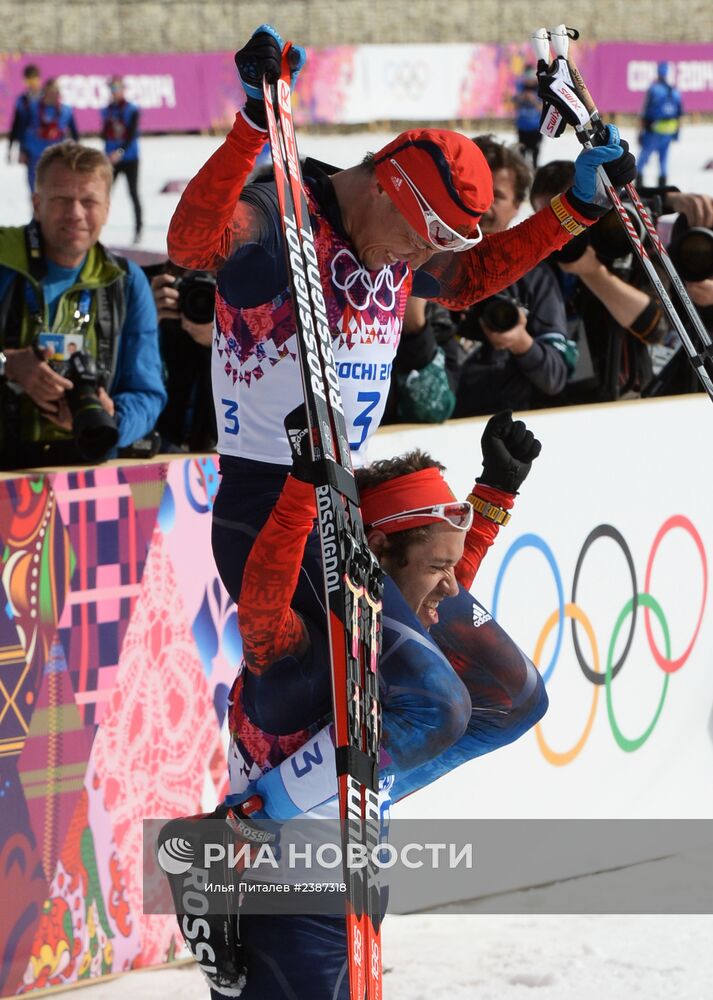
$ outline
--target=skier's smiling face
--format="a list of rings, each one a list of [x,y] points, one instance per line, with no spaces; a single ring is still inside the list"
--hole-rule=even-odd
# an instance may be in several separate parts
[[[367,269],[374,270],[401,262],[407,263],[414,269],[421,267],[438,251],[418,234],[403,217],[389,197],[380,189],[380,197],[375,210],[364,217],[362,225],[353,233],[352,238],[360,260]]]
[[[455,567],[463,555],[466,533],[445,523],[431,525],[426,539],[415,542],[408,547],[405,558],[400,560],[389,555],[388,542],[380,531],[375,534],[382,536],[377,544],[370,534],[369,542],[379,557],[382,569],[390,575],[399,588],[409,606],[426,629],[438,623],[438,606],[442,600],[458,594],[458,587],[455,577]]]

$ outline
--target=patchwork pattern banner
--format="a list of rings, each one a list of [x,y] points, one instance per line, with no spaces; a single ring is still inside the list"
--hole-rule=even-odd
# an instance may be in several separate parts
[[[174,917],[143,915],[141,821],[152,816],[185,815],[213,808],[226,789],[226,741],[223,731],[227,695],[241,652],[235,608],[217,578],[210,545],[210,516],[218,482],[216,459],[210,457],[143,464],[110,465],[77,471],[22,475],[0,481],[0,880],[13,905],[0,908],[0,997],[22,994],[169,960],[181,948]]]

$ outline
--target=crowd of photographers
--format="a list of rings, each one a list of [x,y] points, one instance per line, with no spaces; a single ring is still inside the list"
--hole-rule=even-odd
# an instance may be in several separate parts
[[[699,391],[699,382],[634,253],[617,215],[613,211],[511,287],[457,315],[431,303],[410,301],[396,362],[386,421],[434,422],[453,417],[489,414],[507,407],[515,410]],[[655,188],[640,188],[640,195],[654,219],[676,216],[667,238],[670,254],[707,329],[713,332],[713,197],[679,192],[673,185]],[[574,161],[554,160],[533,172],[516,148],[498,142],[490,135],[474,137],[493,170],[495,200],[481,227],[489,235],[508,227],[528,198],[536,211],[573,183]],[[628,209],[633,226],[641,227],[634,213]],[[665,278],[660,275],[670,294],[676,298]]]
[[[215,281],[211,273],[182,271],[168,261],[142,269],[99,243],[108,210],[113,168],[105,155],[69,140],[43,155],[33,196],[34,220],[28,227],[0,228],[0,393],[3,415],[0,443],[1,470],[102,461],[114,457],[150,457],[157,453],[213,451],[217,439],[210,378]],[[384,422],[441,422],[447,418],[634,397],[698,391],[695,376],[649,286],[616,216],[612,213],[501,293],[457,314],[415,297],[409,299]],[[669,239],[671,255],[708,329],[713,331],[713,198],[665,188],[640,190],[653,217],[677,214]],[[493,172],[494,203],[481,222],[486,235],[505,231],[529,199],[535,210],[572,184],[573,162],[553,161],[533,172],[519,152],[487,135],[475,137]]]

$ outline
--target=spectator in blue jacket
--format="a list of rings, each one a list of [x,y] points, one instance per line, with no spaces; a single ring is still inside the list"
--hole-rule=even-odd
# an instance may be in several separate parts
[[[114,75],[109,81],[112,102],[101,111],[102,125],[101,135],[105,143],[105,150],[113,168],[114,180],[120,173],[125,175],[134,211],[135,223],[134,242],[139,243],[142,233],[142,208],[138,191],[139,149],[138,137],[140,112],[136,105],[126,100],[123,78]]]
[[[46,148],[70,138],[78,142],[79,136],[71,106],[61,103],[59,86],[54,79],[48,79],[43,86],[39,100],[30,109],[28,124],[25,134],[25,147],[27,155],[28,179],[31,191],[35,190],[35,175],[38,162]]]
[[[0,469],[80,464],[88,459],[78,444],[73,412],[77,410],[69,360],[79,352],[97,366],[93,403],[115,421],[118,432],[117,448],[127,447],[153,430],[166,399],[159,351],[156,308],[148,281],[139,266],[107,251],[98,240],[109,213],[112,167],[103,152],[69,141],[51,147],[42,155],[37,168],[37,188],[33,195],[34,219],[25,227],[0,227]]]
[[[23,79],[25,83],[25,89],[18,97],[14,106],[13,117],[8,137],[7,159],[8,163],[12,163],[12,147],[17,143],[19,150],[18,161],[27,164],[28,158],[25,143],[25,137],[29,125],[31,111],[40,99],[41,83],[40,69],[34,64],[27,64],[23,70]]]
[[[643,177],[644,168],[652,155],[656,154],[659,159],[659,186],[663,187],[667,185],[668,155],[671,142],[679,138],[680,120],[683,114],[682,100],[679,91],[669,83],[670,64],[664,61],[659,63],[657,69],[657,78],[647,91],[641,118],[641,129],[639,138],[641,149],[637,164],[640,181]]]
[[[539,149],[542,137],[539,129],[542,103],[538,93],[538,84],[535,66],[527,65],[516,84],[514,100],[515,112],[515,123],[518,134],[518,140],[522,156],[529,161],[530,165],[533,170],[537,168]]]

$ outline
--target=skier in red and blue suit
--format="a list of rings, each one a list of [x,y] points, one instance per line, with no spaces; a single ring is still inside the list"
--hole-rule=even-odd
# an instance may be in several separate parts
[[[386,573],[383,601],[383,648],[378,671],[383,724],[379,768],[383,812],[389,798],[398,800],[465,762],[517,739],[541,718],[548,704],[543,682],[532,663],[468,591],[479,566],[508,514],[541,446],[524,424],[505,412],[491,418],[482,437],[483,470],[467,502],[457,502],[436,461],[419,451],[357,471],[368,541]],[[292,606],[299,583],[318,563],[304,558],[305,548],[314,543],[315,495],[308,464],[296,453],[292,472],[248,556],[238,608],[245,664],[231,692],[229,758],[231,793],[225,804],[232,806],[260,797],[264,809],[257,815],[286,821],[297,815],[336,817],[336,769],[330,720],[330,659],[319,578],[308,579],[317,601],[312,617]],[[225,949],[221,921],[215,917],[209,942],[216,955],[217,973],[211,979],[213,998],[238,994],[246,1000],[346,999],[346,928],[343,917],[320,915],[240,915],[240,954]],[[248,979],[237,989],[234,971],[245,964]]]
[[[284,418],[301,400],[295,325],[275,190],[270,181],[243,186],[266,139],[261,80],[279,75],[282,43],[274,29],[262,25],[235,58],[249,98],[224,143],[187,186],[169,228],[169,254],[181,267],[218,270],[213,370],[222,480],[214,508],[213,549],[221,578],[238,604],[246,666],[232,692],[230,765],[233,793],[243,798],[270,767],[270,773],[311,738],[329,739],[330,689],[320,550],[314,526],[314,488],[289,473],[293,460],[283,429]],[[366,442],[380,420],[409,292],[460,309],[501,289],[603,214],[596,188],[596,167],[604,162],[620,184],[634,178],[633,159],[612,129],[609,145],[582,152],[573,189],[515,229],[483,239],[477,222],[492,202],[492,176],[481,153],[465,136],[443,130],[417,129],[402,134],[362,164],[342,170],[307,160],[304,170],[314,237],[314,266],[318,271],[355,464],[364,463]],[[380,674],[384,720],[381,774],[399,796],[433,781],[442,771],[516,738],[542,716],[547,700],[535,668],[468,592],[480,560],[498,530],[480,511],[500,508],[503,520],[532,459],[512,451],[525,428],[507,415],[487,433],[507,443],[499,461],[511,475],[506,483],[484,479],[473,492],[478,512],[468,532],[438,515],[426,524],[450,535],[435,568],[402,574],[392,532],[372,522],[387,578],[384,599],[384,644]],[[342,998],[346,989],[344,919],[251,916],[239,925],[250,972],[244,998]],[[406,510],[458,505],[446,484],[428,466],[414,469],[417,502],[388,511],[396,524]],[[268,804],[279,798],[284,807],[293,793],[276,785],[262,789]],[[220,979],[215,996],[235,995],[227,977]],[[334,790],[323,786],[314,800],[327,806]],[[477,695],[487,711],[473,713]],[[303,60],[293,46],[295,68]]]
[[[573,188],[513,229],[483,238],[478,221],[493,201],[492,176],[481,150],[462,134],[439,129],[413,129],[402,134],[359,165],[340,170],[308,159],[304,169],[314,241],[314,253],[355,466],[365,463],[368,439],[381,422],[408,294],[433,299],[451,309],[461,309],[504,288],[607,211],[606,194],[597,187],[597,166],[603,164],[617,184],[635,176],[635,161],[612,126],[609,144],[580,152]],[[235,601],[240,593],[244,565],[254,538],[282,490],[292,460],[282,425],[286,415],[301,402],[295,323],[274,181],[245,184],[267,137],[261,78],[276,79],[280,71],[283,41],[271,26],[261,26],[235,58],[248,98],[225,141],[187,185],[171,221],[168,234],[169,257],[183,268],[217,270],[216,325],[212,356],[212,378],[222,479],[213,510],[213,551],[221,578]],[[296,73],[304,60],[304,51],[293,45],[291,54]],[[305,587],[307,610],[312,597]],[[300,587],[295,606],[303,599]]]

